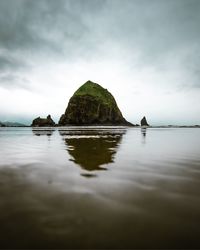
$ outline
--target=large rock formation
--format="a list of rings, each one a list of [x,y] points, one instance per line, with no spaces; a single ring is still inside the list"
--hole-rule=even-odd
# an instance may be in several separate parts
[[[88,81],[80,87],[69,100],[68,106],[65,112],[61,117],[59,121],[59,125],[118,125],[133,125],[126,121],[118,107],[116,102],[114,98],[110,92],[102,87],[98,84],[90,81]]]
[[[52,119],[50,115],[48,115],[47,118],[43,118],[37,117],[39,118],[34,119],[31,126],[36,127],[40,127],[51,126],[55,126],[55,123]]]
[[[149,124],[148,124],[145,116],[144,116],[141,121],[141,126],[149,126]]]

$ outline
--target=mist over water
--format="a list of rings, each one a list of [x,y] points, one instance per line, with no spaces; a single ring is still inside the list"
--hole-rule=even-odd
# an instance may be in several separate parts
[[[0,128],[0,240],[2,248],[162,248],[200,248],[199,232],[200,206],[200,157],[199,153],[200,143],[200,130],[193,128],[150,128],[146,129],[118,127],[63,127],[54,129],[8,128]]]

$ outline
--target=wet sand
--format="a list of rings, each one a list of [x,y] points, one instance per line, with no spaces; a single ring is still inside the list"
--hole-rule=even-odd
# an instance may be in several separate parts
[[[152,128],[146,129],[118,127],[102,128],[73,128],[41,129],[37,130],[29,128],[0,128],[0,234],[1,248],[122,248],[200,248],[199,232],[200,204],[200,158],[199,154],[200,142],[200,130],[193,128]]]

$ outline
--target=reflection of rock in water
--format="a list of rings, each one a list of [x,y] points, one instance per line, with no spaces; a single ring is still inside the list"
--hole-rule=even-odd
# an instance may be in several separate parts
[[[144,138],[145,136],[146,138],[146,128],[142,128],[141,131],[141,132]]]
[[[89,170],[87,171],[100,170],[106,170],[106,168],[102,167],[101,166],[101,165],[110,163],[114,162],[114,156],[116,153],[117,148],[121,140],[121,136],[113,137],[108,136],[110,137],[99,137],[95,138],[89,137],[90,138],[85,137],[79,138],[69,138],[65,139],[65,141],[68,147],[67,149],[69,153],[73,158],[73,161],[84,169]]]
[[[73,157],[72,161],[79,165],[84,169],[89,171],[98,170],[106,170],[106,168],[101,166],[103,165],[114,162],[114,157],[117,151],[117,149],[119,145],[122,138],[122,134],[125,132],[119,134],[101,135],[103,134],[98,135],[98,131],[96,131],[96,134],[90,135],[73,136],[65,138],[65,142],[67,146],[68,153]]]
[[[146,143],[146,133],[147,129],[145,128],[141,128],[142,139],[142,143]]]
[[[52,136],[52,135],[55,130],[53,129],[42,130],[38,129],[32,129],[33,134],[37,136],[45,135],[48,136]]]

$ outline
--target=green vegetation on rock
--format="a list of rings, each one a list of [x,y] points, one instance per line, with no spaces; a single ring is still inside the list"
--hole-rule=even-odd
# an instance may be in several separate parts
[[[106,89],[102,87],[98,84],[91,81],[88,81],[80,87],[74,94],[73,96],[82,96],[87,95],[95,97],[96,99],[101,101],[103,103],[110,106],[116,105],[116,102],[114,98],[110,92]]]

